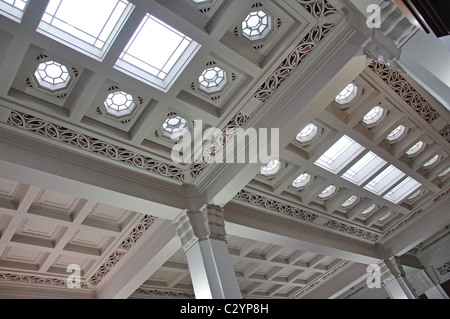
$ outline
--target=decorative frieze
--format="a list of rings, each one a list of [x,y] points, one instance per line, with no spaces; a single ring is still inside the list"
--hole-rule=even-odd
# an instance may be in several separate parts
[[[186,251],[200,240],[214,239],[219,240],[226,241],[226,235],[223,214],[223,209],[220,207],[212,205],[206,205],[197,211],[184,211],[174,222],[176,229],[184,250]]]
[[[432,125],[442,116],[427,102],[401,74],[382,63],[377,61],[372,61],[368,66],[416,112],[429,124]],[[437,128],[433,126],[442,137],[450,143],[450,125],[447,124],[443,127]]]
[[[379,235],[344,223],[333,220],[333,219],[322,217],[318,215],[280,202],[260,195],[255,194],[245,190],[241,190],[234,198],[237,200],[263,208],[295,218],[301,221],[311,223],[349,235],[374,242],[376,242],[380,239]],[[320,219],[320,223],[314,222]]]

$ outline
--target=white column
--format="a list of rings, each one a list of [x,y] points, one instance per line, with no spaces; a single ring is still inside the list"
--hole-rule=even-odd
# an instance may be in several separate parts
[[[242,299],[241,293],[227,247],[223,215],[223,209],[217,206],[206,205],[198,211],[184,211],[174,222],[183,247],[186,253],[192,282],[195,294],[197,299]]]
[[[385,265],[387,266],[391,273],[391,276],[384,281],[384,287],[391,299],[418,299],[418,297],[414,290],[412,286],[407,279],[405,273],[401,264],[398,257],[397,256],[387,259],[389,260],[384,260]]]

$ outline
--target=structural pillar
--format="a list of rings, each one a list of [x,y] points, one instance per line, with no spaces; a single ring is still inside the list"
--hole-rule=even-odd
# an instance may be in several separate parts
[[[226,236],[223,214],[223,208],[211,205],[205,205],[198,211],[191,211],[185,210],[174,222],[184,250],[185,250],[188,261],[189,268],[195,294],[197,299],[242,299],[241,293],[227,247]]]
[[[391,272],[391,276],[384,280],[384,287],[391,299],[419,299],[413,288],[406,277],[405,273],[401,264],[399,260],[399,257],[395,256],[383,261]]]

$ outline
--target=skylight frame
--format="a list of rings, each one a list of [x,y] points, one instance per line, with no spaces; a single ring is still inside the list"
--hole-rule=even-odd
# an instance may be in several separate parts
[[[115,63],[114,68],[132,77],[156,88],[164,92],[167,92],[176,79],[181,73],[200,48],[202,46],[189,37],[152,15],[147,13]],[[152,65],[153,61],[145,61],[140,57],[132,55],[129,51],[137,50],[135,45],[140,46],[139,43],[143,37],[140,33],[145,29],[148,33],[150,25],[145,25],[150,21],[156,23],[159,27],[163,27],[175,34],[180,36],[180,42],[176,48],[177,54],[171,52],[162,68],[158,68]],[[184,49],[179,50],[177,49],[184,47]],[[169,64],[172,67],[168,68]]]
[[[71,1],[69,0],[50,0],[46,10],[36,31],[40,33],[99,61],[103,61],[109,49],[132,12],[136,5],[126,0],[117,0],[113,10],[109,15],[108,20],[104,22],[103,27],[98,35],[88,33],[59,19],[56,16],[63,1]],[[116,10],[119,4],[126,5],[118,18],[114,15],[118,13]],[[116,22],[112,28],[108,24],[113,15],[117,18]],[[108,36],[103,36],[103,30],[110,29]],[[100,39],[102,37],[103,46],[95,45]],[[91,43],[85,39],[89,37],[96,40]],[[56,12],[53,12],[54,4],[57,4]],[[61,26],[72,32],[72,33],[60,28]],[[86,38],[82,40],[81,35]],[[56,22],[56,25],[51,24]]]
[[[395,204],[398,204],[422,186],[423,185],[410,177],[408,177],[398,184],[387,193],[383,196],[383,198]]]
[[[359,186],[360,186],[371,176],[377,172],[383,167],[387,164],[387,162],[372,152],[369,152],[365,155],[343,174],[341,177]]]
[[[406,174],[394,166],[390,165],[364,186],[364,190],[365,189],[379,196],[386,192],[389,189],[395,185],[401,179],[406,176]]]
[[[314,163],[316,165],[335,174],[339,173],[342,169],[362,153],[365,149],[363,146],[356,142],[348,136],[345,135],[340,139],[316,160]]]
[[[22,18],[28,4],[28,0],[12,0],[8,1],[4,0],[0,0],[0,14],[19,23],[21,23]]]

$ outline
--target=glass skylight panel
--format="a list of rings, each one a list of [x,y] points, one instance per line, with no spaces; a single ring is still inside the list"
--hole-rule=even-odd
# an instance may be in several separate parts
[[[103,59],[107,51],[134,7],[134,5],[125,0],[50,0],[37,30],[38,31],[56,40],[99,60]]]
[[[369,191],[377,195],[381,195],[391,187],[395,185],[399,180],[406,175],[401,171],[392,165],[387,168],[368,183],[364,188]]]
[[[318,196],[319,198],[324,199],[328,198],[329,197],[335,193],[337,189],[336,186],[332,185],[330,185],[321,192]]]
[[[407,200],[411,201],[417,198],[417,197],[423,192],[419,189],[408,197]]]
[[[389,219],[392,215],[392,213],[390,210],[389,212],[385,214],[385,215],[378,219],[378,221],[382,223]]]
[[[177,77],[201,46],[187,36],[149,14],[147,14],[124,49],[114,67],[127,74],[155,87],[166,92],[173,80]]]
[[[350,103],[357,95],[358,88],[352,83],[351,83],[338,95],[335,97],[335,101],[340,104],[343,104]]]
[[[384,112],[383,108],[379,107],[381,106],[376,106],[364,116],[363,121],[365,124],[370,125],[377,123],[383,116]]]
[[[387,140],[392,142],[397,140],[405,134],[406,130],[405,126],[401,125],[400,125],[389,134],[386,138]]]
[[[399,203],[405,198],[420,187],[422,185],[421,184],[410,177],[408,177],[400,183],[386,194],[383,198],[392,202],[395,204]]]
[[[376,206],[376,204],[372,204],[372,205],[362,212],[361,215],[365,216],[371,213],[375,210]]]
[[[355,195],[352,196],[345,201],[341,206],[345,208],[347,208],[351,206],[357,201],[358,197]]]
[[[424,148],[425,144],[424,142],[420,141],[419,141],[406,152],[406,153],[408,156],[412,156],[417,154]]]
[[[292,182],[292,186],[296,188],[299,188],[304,186],[308,184],[311,180],[311,175],[307,174],[309,173],[304,173],[299,176]]]
[[[357,143],[353,140],[347,136],[344,136],[337,142],[320,157],[315,163],[317,165],[323,168],[336,174],[346,165],[352,161],[357,156],[364,151],[364,147]]]
[[[29,0],[0,0],[0,14],[1,14],[17,22],[21,22],[22,16],[28,1]]]
[[[167,137],[172,138],[177,138],[186,133],[187,127],[187,120],[179,116],[176,116],[174,117],[167,118],[163,124],[162,129],[163,127],[163,132]]]
[[[274,175],[275,174],[280,170],[281,166],[281,162],[275,159],[272,159],[267,165],[260,168],[260,174],[266,176]]]
[[[270,26],[271,20],[269,16],[263,11],[256,11],[249,13],[242,23],[242,31],[244,35],[251,40],[255,40],[262,39],[270,30]]]
[[[450,171],[450,167],[447,168],[447,169],[438,175],[438,177],[441,177],[439,178],[446,176]]]
[[[435,164],[440,158],[441,157],[437,154],[423,165],[426,168],[428,168]]]
[[[369,152],[356,163],[345,173],[341,177],[355,184],[360,185],[368,178],[375,173],[384,166],[384,165],[388,163],[373,153]]]
[[[296,139],[298,141],[302,143],[305,143],[311,141],[317,134],[318,129],[317,126],[312,123],[309,124],[297,134]]]

